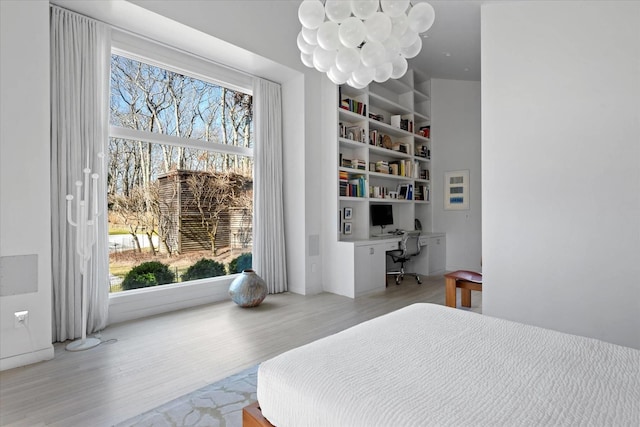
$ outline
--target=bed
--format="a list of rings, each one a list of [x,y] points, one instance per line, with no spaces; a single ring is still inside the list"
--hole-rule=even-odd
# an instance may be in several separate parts
[[[301,427],[306,426],[372,426],[559,425],[640,426],[640,351],[588,338],[571,335],[432,304],[414,304],[287,352],[262,363],[258,371],[257,404],[245,409],[245,426]]]

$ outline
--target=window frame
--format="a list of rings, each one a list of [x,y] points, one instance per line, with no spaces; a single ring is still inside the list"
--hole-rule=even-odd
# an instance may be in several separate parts
[[[125,31],[113,29],[110,55],[115,54],[208,82],[253,96],[253,76],[197,56]],[[160,313],[224,300],[228,299],[228,287],[238,274],[227,275],[165,285],[131,290],[109,294],[109,315],[110,323],[125,321]],[[254,158],[254,148],[241,147],[145,131],[119,127],[109,123],[108,137],[145,141],[150,143],[163,144],[230,154],[236,154]]]

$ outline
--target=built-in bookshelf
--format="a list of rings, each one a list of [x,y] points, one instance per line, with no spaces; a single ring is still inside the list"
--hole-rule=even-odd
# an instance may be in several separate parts
[[[431,209],[432,189],[431,185],[430,82],[427,77],[414,70],[408,70],[407,74],[398,80],[390,80],[384,83],[372,83],[365,89],[355,89],[345,84],[338,87],[338,125],[337,132],[338,154],[338,193],[340,213],[340,226],[338,232],[340,240],[361,240],[380,232],[379,227],[372,227],[369,214],[371,204],[380,203],[392,204],[394,224],[387,228],[409,230],[414,229],[417,218],[420,222],[424,231],[431,231]]]

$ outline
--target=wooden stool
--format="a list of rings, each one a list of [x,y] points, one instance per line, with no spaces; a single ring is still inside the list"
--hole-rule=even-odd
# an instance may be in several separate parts
[[[461,305],[464,307],[471,307],[471,290],[478,291],[482,291],[482,274],[470,271],[462,270],[458,270],[444,275],[445,279],[445,302],[446,306],[453,307],[457,307],[456,298],[456,288],[461,288]]]

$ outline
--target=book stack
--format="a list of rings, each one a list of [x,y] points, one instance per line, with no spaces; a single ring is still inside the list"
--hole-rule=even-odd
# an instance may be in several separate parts
[[[425,185],[421,184],[422,185],[416,185],[415,192],[415,200],[428,201],[430,201],[430,189],[429,185]]]
[[[388,174],[389,172],[389,163],[386,161],[382,161],[382,160],[376,162],[376,166],[375,168],[376,172]]]
[[[413,133],[413,121],[409,119],[401,119],[400,122],[400,129]]]
[[[339,195],[349,197],[365,197],[367,188],[366,185],[366,178],[362,175],[352,175],[345,171],[339,171]]]
[[[381,136],[378,131],[379,130],[371,130],[369,133],[369,144],[372,145],[377,146],[381,146]]]
[[[367,188],[366,184],[366,180],[364,176],[360,175],[361,176],[351,176],[349,180],[349,186],[347,187],[348,191],[347,192],[347,196],[354,197],[365,197]]]
[[[354,159],[352,160],[351,161],[351,168],[356,169],[362,170],[366,170],[366,162],[363,160],[358,159]]]
[[[355,125],[347,124],[344,130],[345,134],[344,137],[348,139],[360,142],[366,142],[365,131],[362,127]]]
[[[344,171],[339,171],[339,195],[342,196],[347,196],[348,194],[348,189],[349,185],[348,178],[349,180],[348,173]]]
[[[430,158],[430,151],[427,145],[416,145],[415,149],[416,149],[415,155],[419,157],[428,158]]]
[[[380,186],[372,186],[370,187],[369,196],[370,198],[374,198],[381,199],[388,198],[389,194],[389,192],[388,188]]]
[[[378,121],[384,121],[384,116],[380,114],[369,113],[369,118]]]
[[[393,161],[389,163],[389,167],[392,168],[392,174],[402,176],[408,177],[412,177],[413,172],[412,172],[414,168],[412,160],[396,160],[398,161]],[[397,173],[393,172],[397,171]]]
[[[362,102],[349,98],[345,98],[341,100],[340,108],[365,116],[366,116],[366,104]]]

